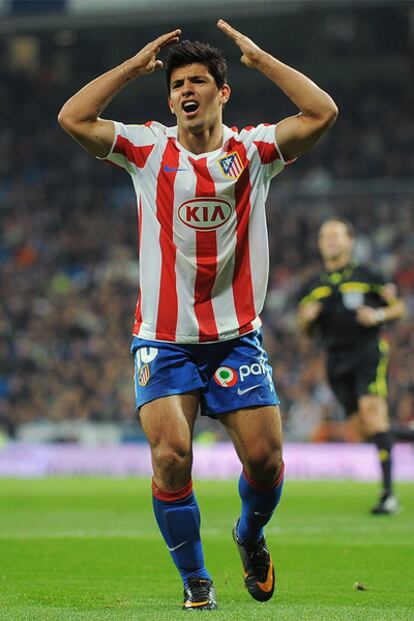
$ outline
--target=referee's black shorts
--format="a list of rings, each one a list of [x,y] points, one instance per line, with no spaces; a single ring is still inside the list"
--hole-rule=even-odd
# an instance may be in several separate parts
[[[347,416],[357,412],[359,397],[366,395],[375,395],[387,399],[388,343],[382,339],[375,343],[359,348],[332,350],[328,352],[327,361],[327,375],[329,383],[336,397],[344,407]]]

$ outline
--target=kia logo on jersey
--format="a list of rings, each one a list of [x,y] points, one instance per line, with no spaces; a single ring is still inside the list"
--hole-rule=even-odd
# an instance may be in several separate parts
[[[233,211],[231,204],[222,198],[200,197],[186,201],[179,206],[178,211],[179,218],[185,225],[194,229],[209,230],[214,230],[225,224],[229,219]]]

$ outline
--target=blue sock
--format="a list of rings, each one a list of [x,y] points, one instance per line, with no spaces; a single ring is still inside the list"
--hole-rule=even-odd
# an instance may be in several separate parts
[[[279,503],[282,492],[284,477],[284,464],[278,478],[274,485],[268,486],[255,481],[243,470],[240,476],[238,489],[242,502],[241,516],[237,528],[237,538],[242,542],[248,540],[257,541],[263,537],[263,528],[270,520],[276,507]]]
[[[167,492],[159,490],[154,483],[152,484],[154,513],[159,527],[174,562],[185,585],[189,577],[211,578],[204,566],[204,559],[200,535],[200,514],[197,502],[192,490],[192,481],[188,485],[176,492]]]

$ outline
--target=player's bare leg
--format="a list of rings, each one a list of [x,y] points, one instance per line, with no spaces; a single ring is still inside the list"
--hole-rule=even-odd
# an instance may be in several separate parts
[[[158,488],[164,491],[173,492],[188,484],[191,478],[192,458],[192,439],[199,398],[197,393],[174,395],[164,397],[143,405],[140,410],[140,418],[143,430],[150,444],[153,473],[153,481]]]
[[[234,445],[243,467],[252,478],[265,485],[273,483],[277,479],[283,464],[282,457],[282,429],[279,408],[275,406],[267,406],[240,410],[220,415],[219,419],[226,429]]]
[[[378,454],[381,466],[382,476],[382,489],[379,501],[370,512],[375,515],[384,514],[394,514],[400,512],[400,506],[397,497],[393,494],[392,477],[392,436],[390,430],[388,411],[386,400],[379,396],[375,395],[365,395],[360,398],[358,403],[361,426],[365,436],[372,439],[378,450]]]
[[[245,586],[253,598],[263,602],[270,599],[273,594],[275,583],[274,568],[263,533],[263,528],[269,521],[280,499],[283,485],[282,432],[279,409],[275,406],[267,406],[240,410],[220,416],[220,420],[226,428],[243,466],[243,471],[239,480],[239,492],[242,502],[241,516],[233,529],[233,536],[243,564]]]
[[[182,578],[184,586],[184,609],[189,610],[216,609],[216,605],[214,588],[210,576],[205,567],[200,535],[200,513],[192,488],[191,470],[192,466],[192,435],[199,401],[198,392],[179,395],[173,395],[155,400],[141,407],[140,416],[143,429],[149,441],[153,468],[153,507],[157,522],[173,560]]]

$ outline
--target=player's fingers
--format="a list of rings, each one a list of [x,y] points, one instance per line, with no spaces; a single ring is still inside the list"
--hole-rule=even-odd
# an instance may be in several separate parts
[[[241,36],[243,36],[241,33],[232,27],[225,21],[221,19],[219,19],[217,23],[218,28],[220,29],[227,35],[235,41]]]
[[[181,34],[181,29],[177,29],[175,30],[160,36],[156,39],[155,39],[153,43],[154,47],[158,47],[159,48],[163,47],[168,44],[173,43],[178,41]]]
[[[252,67],[253,66],[251,61],[246,55],[242,55],[240,59],[243,64],[248,67]]]

